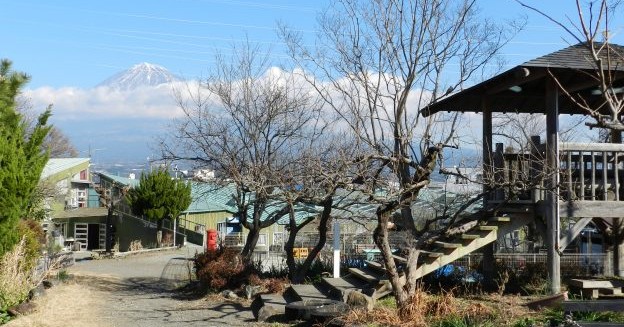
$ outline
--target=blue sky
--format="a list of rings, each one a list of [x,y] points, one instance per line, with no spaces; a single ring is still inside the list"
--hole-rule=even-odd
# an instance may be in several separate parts
[[[272,57],[277,65],[284,57],[275,29],[278,20],[303,32],[304,37],[313,39],[317,13],[329,1],[275,0],[111,0],[101,1],[67,0],[50,1],[37,0],[17,0],[2,2],[2,26],[0,30],[0,58],[11,58],[15,68],[32,76],[27,95],[35,109],[43,109],[50,103],[54,104],[52,123],[60,127],[78,148],[82,156],[89,154],[89,148],[99,150],[94,160],[113,162],[128,161],[145,162],[146,157],[154,157],[153,138],[176,113],[170,90],[150,90],[129,94],[114,94],[92,88],[112,75],[141,62],[148,62],[164,66],[175,74],[191,79],[206,76],[213,62],[215,51],[229,52],[231,45],[246,38],[272,48]],[[575,42],[558,27],[538,14],[523,8],[513,0],[477,0],[483,16],[502,22],[525,15],[528,19],[526,28],[503,49],[502,54],[509,68],[536,57],[555,51]],[[525,0],[529,3],[563,21],[568,17],[576,21],[575,2],[571,0]],[[624,44],[624,19],[613,19],[613,43]]]
[[[234,40],[240,40],[247,36],[251,41],[271,44],[276,61],[280,56],[280,46],[274,28],[278,20],[304,31],[305,35],[312,37],[317,11],[325,6],[326,1],[272,0],[247,1],[227,0],[117,0],[95,1],[73,0],[48,1],[38,0],[4,1],[2,6],[3,26],[0,30],[0,57],[13,60],[15,68],[32,75],[31,88],[45,86],[60,87],[64,86],[91,87],[113,74],[140,62],[149,62],[163,65],[174,73],[191,78],[205,75],[212,62],[213,54],[216,49],[227,51]],[[561,29],[536,14],[523,8],[513,0],[478,0],[484,15],[502,21],[523,15],[528,16],[528,26],[504,50],[504,55],[511,66],[566,46]],[[554,0],[544,1],[526,0],[528,4],[535,6],[563,20],[566,14],[574,18],[575,4],[573,0]],[[617,41],[622,41],[623,26],[621,22],[615,29]]]

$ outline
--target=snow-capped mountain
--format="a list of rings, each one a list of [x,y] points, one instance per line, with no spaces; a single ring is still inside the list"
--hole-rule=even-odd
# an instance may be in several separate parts
[[[119,90],[125,91],[147,86],[156,86],[162,84],[178,81],[182,81],[183,79],[171,73],[165,68],[162,66],[144,62],[133,66],[129,69],[116,74],[97,85],[97,87],[104,86]]]

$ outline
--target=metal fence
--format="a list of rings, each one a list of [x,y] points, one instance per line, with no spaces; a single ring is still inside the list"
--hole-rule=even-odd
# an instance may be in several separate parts
[[[608,254],[603,253],[589,254],[572,254],[564,253],[560,258],[561,274],[565,276],[588,275],[612,275],[612,270]],[[495,254],[494,257],[497,264],[501,264],[510,269],[521,270],[526,268],[533,269],[546,269],[547,255],[542,253],[517,253],[511,254],[506,253],[502,254]],[[362,267],[366,265],[365,261],[371,261],[382,262],[382,258],[379,252],[364,252],[360,253],[346,253],[341,255],[341,265],[349,267]],[[449,264],[471,270],[476,269],[482,260],[482,254],[478,253],[471,253]]]

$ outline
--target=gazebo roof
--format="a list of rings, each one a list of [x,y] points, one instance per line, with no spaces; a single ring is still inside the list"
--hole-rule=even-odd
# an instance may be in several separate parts
[[[595,71],[595,66],[591,59],[587,43],[580,43],[546,55],[542,56],[524,63],[476,85],[464,90],[446,97],[422,109],[421,113],[425,116],[441,111],[458,112],[481,112],[485,102],[492,112],[527,113],[545,113],[546,101],[545,94],[546,87],[551,75],[571,94],[580,95],[594,108],[599,108],[602,103],[601,94],[595,92],[599,82],[590,74]],[[609,44],[596,44],[610,47],[610,58],[607,58],[607,51],[602,51],[603,57],[603,67],[611,72],[613,79],[612,87],[619,88],[624,87],[624,46]],[[564,94],[560,93],[559,100],[559,113],[564,114],[581,114],[585,113]]]

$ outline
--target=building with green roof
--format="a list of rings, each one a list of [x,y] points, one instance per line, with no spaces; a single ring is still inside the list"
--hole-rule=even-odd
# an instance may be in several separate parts
[[[101,225],[99,221],[106,216],[106,211],[100,209],[99,197],[92,184],[90,168],[90,158],[50,158],[43,169],[40,179],[40,186],[49,193],[45,206],[48,210],[48,214],[43,224],[44,229],[55,229],[54,235],[63,240],[72,240],[79,244],[78,248],[85,250],[99,247],[103,244],[105,235],[100,231]]]

